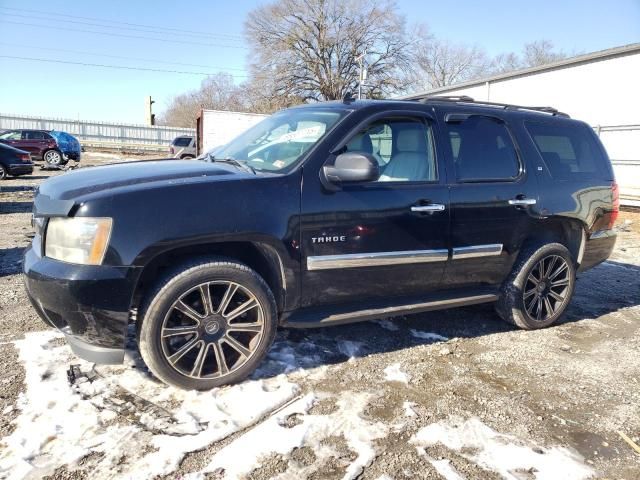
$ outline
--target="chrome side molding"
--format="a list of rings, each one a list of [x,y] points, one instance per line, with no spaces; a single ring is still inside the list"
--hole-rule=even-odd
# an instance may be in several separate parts
[[[336,255],[313,256],[307,257],[307,268],[309,271],[344,268],[351,268],[394,265],[437,262],[447,261],[448,257],[448,249],[437,249],[435,250],[423,250],[367,253]]]
[[[460,259],[477,258],[484,257],[497,256],[501,254],[503,249],[503,244],[489,244],[485,245],[479,245],[453,248],[452,257],[453,260]]]

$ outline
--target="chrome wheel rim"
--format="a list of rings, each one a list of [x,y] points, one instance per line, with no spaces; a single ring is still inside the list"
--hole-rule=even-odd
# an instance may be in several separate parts
[[[198,379],[207,379],[224,377],[236,371],[248,362],[257,350],[263,335],[264,327],[264,314],[262,306],[254,294],[245,287],[237,283],[228,281],[215,281],[200,284],[184,293],[174,302],[164,318],[160,334],[163,353],[168,364],[179,373],[188,377]]]
[[[529,274],[526,281],[523,295],[524,305],[527,313],[534,321],[545,321],[562,311],[567,301],[571,282],[570,269],[566,260],[558,255],[551,255],[539,260]]]
[[[45,161],[48,163],[56,165],[60,162],[61,158],[59,153],[54,151],[50,151],[46,153],[45,157]]]

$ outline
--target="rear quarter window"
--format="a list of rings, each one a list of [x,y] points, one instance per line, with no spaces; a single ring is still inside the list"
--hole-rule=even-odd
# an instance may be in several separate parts
[[[602,148],[598,143],[593,133],[589,127],[583,124],[571,124],[564,125],[558,124],[526,122],[525,126],[546,166],[552,177],[558,180],[605,179],[611,179],[612,175],[608,160]]]

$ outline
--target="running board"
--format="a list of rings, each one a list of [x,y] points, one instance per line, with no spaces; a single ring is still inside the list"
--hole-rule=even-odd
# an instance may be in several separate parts
[[[368,302],[368,309],[362,303],[357,306],[351,305],[336,305],[321,307],[312,307],[294,311],[289,316],[283,315],[281,325],[293,328],[310,328],[344,324],[349,323],[376,319],[386,317],[410,314],[493,302],[498,301],[498,296],[493,289],[489,292],[479,292],[473,295],[463,295],[441,295],[430,299],[424,298],[420,301],[413,301],[409,303],[380,305],[372,305],[373,302]]]

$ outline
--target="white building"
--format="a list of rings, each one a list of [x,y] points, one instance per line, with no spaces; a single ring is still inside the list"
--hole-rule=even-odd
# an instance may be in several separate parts
[[[476,100],[532,106],[551,106],[576,118],[587,122],[598,132],[612,160],[624,203],[640,205],[640,42],[571,58],[543,66],[525,69],[406,96],[405,99],[418,99],[436,95],[457,96],[469,96]]]

